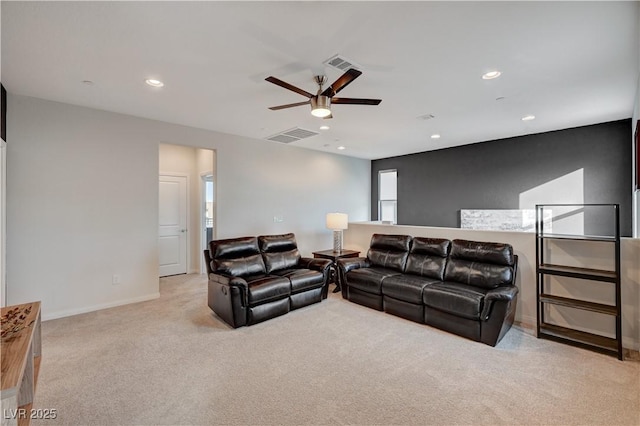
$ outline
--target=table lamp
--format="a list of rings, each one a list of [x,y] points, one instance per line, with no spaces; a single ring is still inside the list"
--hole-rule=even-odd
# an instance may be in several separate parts
[[[348,228],[348,215],[343,213],[328,213],[326,216],[326,228],[333,230],[333,252],[342,252],[343,230]]]

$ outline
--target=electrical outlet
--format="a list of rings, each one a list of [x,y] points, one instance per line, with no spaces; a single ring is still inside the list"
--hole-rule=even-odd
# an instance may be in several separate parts
[[[121,284],[121,276],[117,274],[114,274],[112,277],[112,283],[113,285],[117,285]]]

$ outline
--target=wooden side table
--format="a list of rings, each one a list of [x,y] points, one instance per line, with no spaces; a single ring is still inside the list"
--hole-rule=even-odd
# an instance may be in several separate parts
[[[16,331],[2,338],[1,357],[1,376],[2,426],[28,424],[31,417],[31,405],[33,401],[36,383],[40,365],[41,353],[41,325],[40,302],[33,302],[25,304],[10,306],[1,309],[3,328],[12,329]]]
[[[330,250],[326,250],[314,252],[313,253],[314,258],[318,258],[329,259],[332,261],[331,268],[331,275],[330,282],[334,282],[336,284],[336,288],[332,291],[335,293],[341,291],[341,286],[339,274],[337,268],[337,260],[341,258],[352,258],[359,257],[360,253],[359,251],[349,250],[342,250],[338,252],[334,252],[331,248]],[[323,295],[323,298],[327,298],[328,286]]]

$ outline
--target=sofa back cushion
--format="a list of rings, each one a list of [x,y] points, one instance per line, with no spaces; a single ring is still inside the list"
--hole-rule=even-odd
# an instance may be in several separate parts
[[[209,243],[209,253],[212,260],[210,265],[212,272],[232,276],[242,277],[244,276],[265,273],[265,265],[259,251],[257,238],[253,237],[243,237],[239,238],[220,240],[214,240]]]
[[[406,261],[409,251],[412,238],[406,235],[373,234],[367,256],[371,265],[396,270],[400,272],[404,271]]]
[[[267,274],[275,271],[297,267],[299,263],[301,256],[298,250],[294,233],[287,234],[262,236],[258,237],[260,252],[261,250],[266,270]]]
[[[410,252],[407,259],[405,273],[417,275],[440,280],[444,279],[445,268],[447,261],[447,257],[450,251],[451,241],[444,239],[414,237],[412,243]]]
[[[453,281],[489,289],[507,285],[513,285],[515,262],[512,245],[502,243],[482,242],[463,240],[453,240],[449,259],[445,271],[445,281]]]

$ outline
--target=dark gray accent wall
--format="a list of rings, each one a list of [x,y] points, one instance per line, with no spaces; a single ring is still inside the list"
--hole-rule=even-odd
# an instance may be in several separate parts
[[[486,142],[372,161],[372,194],[371,219],[377,221],[378,175],[379,170],[398,169],[398,224],[424,226],[460,227],[460,209],[519,209],[520,194],[581,169],[584,177],[583,188],[584,203],[620,203],[620,227],[622,236],[632,236],[631,129],[631,118],[619,121]]]

